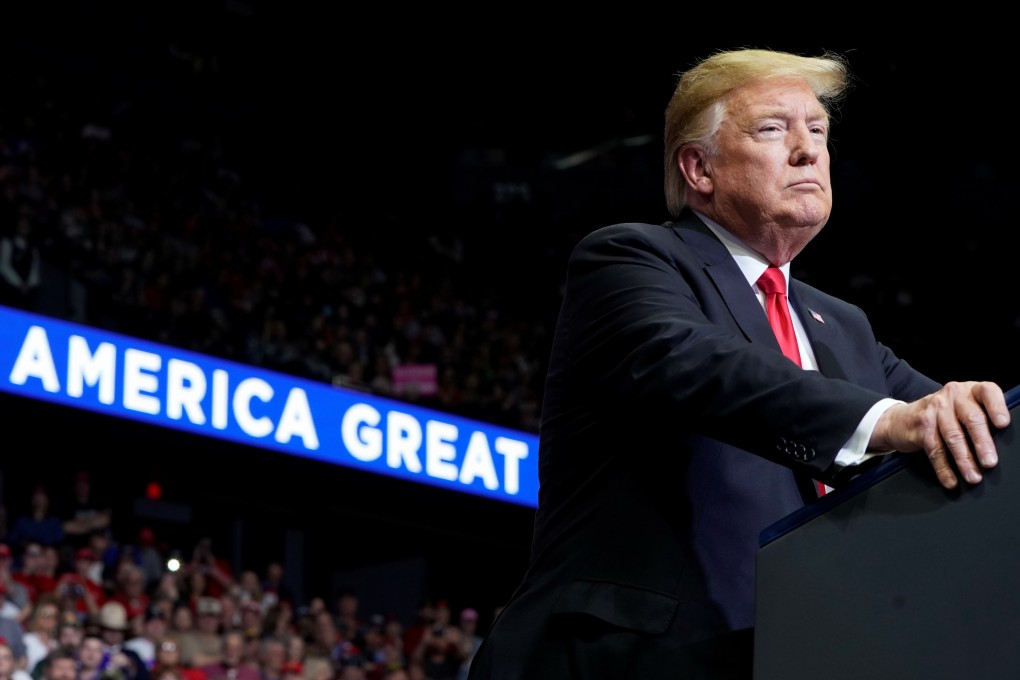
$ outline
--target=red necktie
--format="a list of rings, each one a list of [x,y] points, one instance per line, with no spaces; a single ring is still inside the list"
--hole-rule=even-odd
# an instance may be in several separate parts
[[[780,268],[769,266],[757,281],[757,285],[765,295],[765,308],[771,326],[785,356],[801,367],[800,352],[787,300],[785,278]],[[814,481],[819,497],[827,492],[827,486],[821,482]]]
[[[780,268],[769,266],[756,282],[765,295],[765,308],[771,326],[779,343],[784,355],[799,366],[801,365],[799,349],[787,301],[785,278]]]

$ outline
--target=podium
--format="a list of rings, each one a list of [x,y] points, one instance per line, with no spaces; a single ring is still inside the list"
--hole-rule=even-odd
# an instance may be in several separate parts
[[[1013,422],[994,434],[1000,461],[977,486],[962,483],[952,492],[942,488],[923,453],[898,455],[858,477],[848,485],[762,531],[757,562],[754,680],[986,680],[1020,677],[1020,390],[1020,386],[1005,393]]]

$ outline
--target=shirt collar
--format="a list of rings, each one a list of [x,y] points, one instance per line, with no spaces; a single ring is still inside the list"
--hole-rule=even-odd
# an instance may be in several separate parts
[[[719,224],[701,213],[693,211],[722,242],[733,258],[750,285],[755,286],[758,279],[770,265],[764,258]],[[788,292],[789,286],[789,275],[790,263],[788,262],[778,268],[783,272]]]

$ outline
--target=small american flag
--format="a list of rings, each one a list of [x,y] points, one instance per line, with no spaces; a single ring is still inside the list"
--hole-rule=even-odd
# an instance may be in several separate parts
[[[809,311],[812,317],[813,318],[818,322],[824,324],[825,322],[822,316],[817,312],[809,309]]]

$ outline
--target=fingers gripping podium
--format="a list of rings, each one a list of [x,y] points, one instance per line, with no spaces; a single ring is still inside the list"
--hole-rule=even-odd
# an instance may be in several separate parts
[[[978,680],[1020,677],[1020,434],[1020,386],[1006,393],[1013,423],[995,434],[1000,461],[976,487],[963,483],[951,492],[940,486],[924,454],[897,456],[853,480],[848,486],[762,531],[757,563],[754,680],[849,680],[958,679]]]

